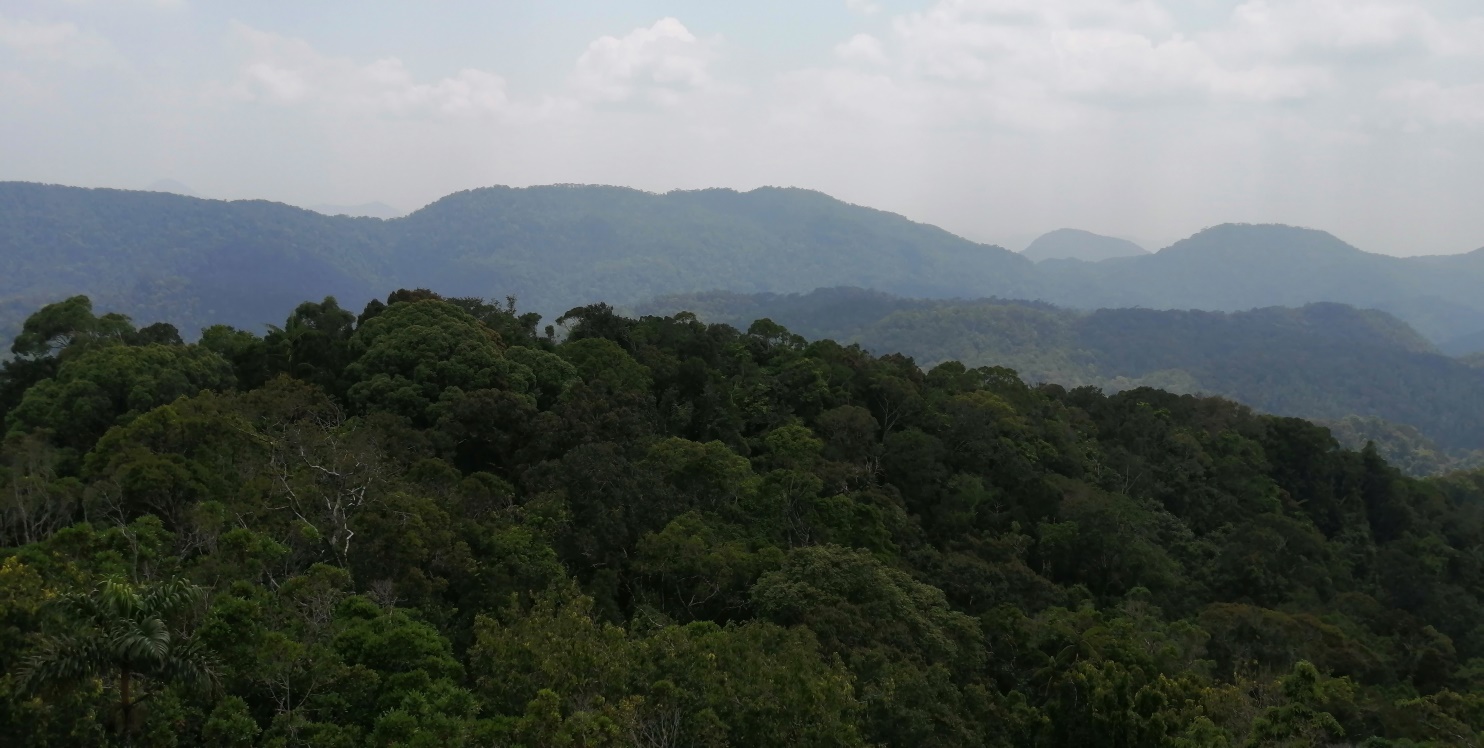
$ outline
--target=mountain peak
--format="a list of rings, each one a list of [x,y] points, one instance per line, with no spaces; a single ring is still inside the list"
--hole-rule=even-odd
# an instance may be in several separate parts
[[[1242,256],[1273,256],[1279,258],[1293,258],[1301,256],[1371,255],[1325,231],[1282,224],[1225,223],[1205,228],[1193,235],[1161,250],[1159,254],[1192,254]]]

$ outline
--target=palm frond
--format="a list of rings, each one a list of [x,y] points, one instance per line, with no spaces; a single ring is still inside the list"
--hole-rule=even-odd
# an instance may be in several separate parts
[[[139,599],[139,610],[145,614],[167,619],[183,613],[202,599],[202,590],[184,580],[173,580],[149,587]]]
[[[24,661],[19,671],[21,681],[26,691],[35,693],[50,685],[61,685],[74,683],[105,673],[114,663],[108,655],[108,646],[96,635],[58,636],[43,641],[38,651]]]
[[[159,672],[160,678],[213,694],[219,693],[221,688],[218,663],[197,641],[182,641],[172,650],[171,656],[164,661]]]
[[[165,659],[170,650],[171,636],[168,628],[164,622],[157,618],[150,617],[129,621],[122,621],[110,629],[108,637],[110,647],[121,662],[128,663],[132,669],[145,672]]]
[[[22,669],[24,681],[32,691],[49,684],[64,684],[124,669],[145,677],[169,680],[182,677],[193,685],[211,684],[215,678],[213,665],[196,644],[174,632],[172,623],[202,599],[202,590],[182,579],[141,587],[117,578],[103,579],[90,593],[71,593],[57,597],[54,603],[64,625],[74,632],[44,638],[38,652],[27,660]]]

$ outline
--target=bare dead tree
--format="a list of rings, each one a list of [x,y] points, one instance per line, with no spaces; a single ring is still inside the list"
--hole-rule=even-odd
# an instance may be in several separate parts
[[[7,440],[4,451],[5,482],[0,484],[0,545],[24,545],[40,541],[73,521],[80,503],[81,492],[76,486],[58,481],[54,468],[54,449],[35,436],[27,435]]]
[[[353,419],[347,419],[337,407],[329,406],[266,422],[250,433],[268,451],[267,472],[271,485],[273,509],[287,511],[320,540],[324,551],[335,565],[348,569],[357,513],[380,500],[393,471],[380,435]]]

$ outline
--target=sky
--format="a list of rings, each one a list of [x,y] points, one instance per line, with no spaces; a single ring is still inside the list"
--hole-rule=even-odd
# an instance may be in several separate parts
[[[410,211],[451,192],[496,184],[602,183],[652,190],[796,185],[1018,250],[1044,230],[1072,227],[1128,238],[1155,249],[1215,223],[1278,222],[1324,229],[1367,251],[1401,255],[1454,253],[1484,247],[1484,2],[1465,0],[756,0],[744,3],[593,0],[371,2],[367,0],[6,0],[0,4],[0,179],[136,189],[169,177],[212,199],[262,198],[301,205],[381,202]]]

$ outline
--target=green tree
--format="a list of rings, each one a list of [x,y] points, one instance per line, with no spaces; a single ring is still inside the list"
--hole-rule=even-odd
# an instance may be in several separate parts
[[[306,302],[299,305],[281,328],[272,327],[264,341],[270,360],[270,366],[275,373],[281,372],[314,383],[332,393],[343,393],[342,373],[349,360],[348,346],[354,329],[355,315],[341,308],[334,297],[326,297],[320,303]]]
[[[1267,747],[1306,748],[1328,745],[1345,735],[1345,730],[1333,714],[1326,710],[1333,702],[1351,699],[1351,687],[1348,681],[1325,679],[1310,662],[1299,661],[1291,673],[1282,677],[1280,681],[1285,703],[1267,708],[1254,720],[1251,733],[1245,745],[1251,748]]]
[[[601,386],[612,392],[647,392],[652,384],[651,374],[648,368],[639,363],[617,343],[605,338],[592,337],[569,341],[558,348],[557,353],[573,367],[582,380],[591,385]]]
[[[364,410],[388,410],[424,426],[436,420],[435,406],[451,388],[465,393],[483,389],[511,390],[522,394],[530,389],[535,379],[530,370],[505,358],[501,337],[458,307],[435,298],[395,303],[360,327],[351,339],[349,351],[355,359],[345,370],[350,382],[349,399]]]
[[[28,358],[41,358],[59,355],[70,348],[83,349],[97,343],[111,341],[120,344],[135,331],[127,316],[109,313],[101,317],[95,317],[90,297],[79,295],[44,307],[27,318],[11,349],[18,356]]]
[[[12,432],[43,428],[51,430],[59,443],[85,452],[111,425],[177,399],[194,395],[204,390],[223,391],[235,385],[231,364],[212,351],[196,346],[155,345],[139,347],[107,346],[89,349],[62,361],[55,377],[33,385],[6,421]]]

